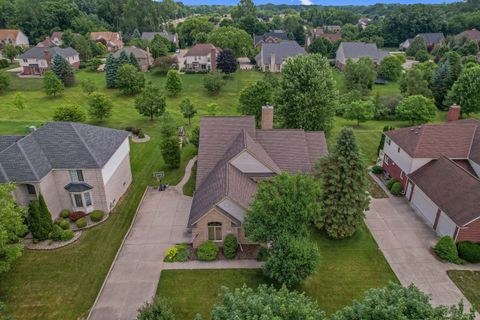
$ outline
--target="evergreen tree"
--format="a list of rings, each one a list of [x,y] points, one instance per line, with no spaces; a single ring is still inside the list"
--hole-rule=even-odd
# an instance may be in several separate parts
[[[123,49],[120,53],[119,58],[118,58],[120,66],[124,65],[125,64],[130,64],[130,59],[124,50]]]
[[[183,84],[181,79],[180,76],[177,71],[173,70],[169,70],[167,74],[167,80],[166,78],[165,88],[168,93],[172,96],[176,96],[181,92],[183,88]]]
[[[40,241],[45,240],[50,238],[51,233],[53,230],[53,224],[50,213],[41,193],[39,196],[39,200],[33,202],[29,205],[28,214],[28,227],[32,234],[33,238]]]
[[[228,75],[235,72],[237,68],[237,63],[234,52],[230,49],[227,48],[220,52],[220,53],[217,58],[217,65],[218,69],[223,70],[221,71],[227,75]]]
[[[364,217],[364,211],[368,208],[369,200],[366,190],[367,186],[366,173],[366,169],[360,155],[352,128],[343,128],[340,132],[334,149],[328,157],[321,159],[319,167],[323,193],[322,196],[323,225],[328,235],[333,238],[339,239],[352,236],[362,222]]]
[[[181,159],[181,155],[179,141],[178,137],[174,136],[163,138],[160,144],[162,156],[167,167],[171,169],[179,168]]]
[[[111,53],[106,60],[105,68],[105,72],[106,82],[107,88],[116,88],[116,81],[117,71],[120,65],[119,60],[115,58]]]
[[[60,55],[56,54],[53,59],[52,62],[52,70],[57,77],[63,82],[63,84],[67,87],[73,86],[75,83],[75,76],[74,71],[72,67],[68,61]]]
[[[431,87],[433,95],[435,99],[436,104],[440,107],[445,106],[445,99],[448,92],[458,78],[462,70],[461,57],[457,53],[453,52],[448,52],[442,60],[438,69],[432,81]]]
[[[139,70],[141,70],[140,66],[138,62],[138,61],[133,53],[134,52],[130,53],[129,60],[130,60],[130,64],[134,66]]]

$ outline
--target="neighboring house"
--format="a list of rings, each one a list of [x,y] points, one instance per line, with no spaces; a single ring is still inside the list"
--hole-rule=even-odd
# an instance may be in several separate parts
[[[326,25],[325,27],[324,25],[324,30],[328,33],[337,33],[341,32],[341,28],[342,29],[340,25]]]
[[[197,187],[194,195],[188,223],[188,227],[192,229],[192,245],[196,247],[206,240],[212,240],[221,245],[226,235],[231,233],[236,236],[240,244],[252,243],[246,238],[242,224],[247,211],[256,192],[257,183],[263,180],[273,178],[277,173],[284,172],[294,174],[301,172],[309,174],[313,173],[314,165],[320,157],[328,154],[327,144],[323,132],[306,132],[301,129],[273,129],[273,109],[270,105],[262,108],[261,129],[256,129],[255,117],[249,116],[202,117],[200,124],[200,137],[198,155],[196,182]]]
[[[49,47],[34,47],[19,56],[19,61],[20,65],[24,70],[20,73],[23,75],[32,75],[43,76],[44,73],[51,68],[52,60],[54,56],[58,54],[67,60],[72,66],[75,70],[79,68],[80,62],[79,53],[75,50],[71,48]]]
[[[277,72],[281,72],[283,64],[285,63],[288,58],[299,55],[305,55],[307,54],[304,48],[299,45],[296,41],[285,41],[277,43],[265,43],[262,47],[260,52],[255,58],[257,66],[263,71]]]
[[[185,60],[184,62],[186,70],[195,71],[216,71],[216,61],[217,57],[221,50],[212,44],[207,43],[205,44],[197,44],[192,47],[184,56]]]
[[[37,44],[36,47],[58,47],[59,45],[53,41],[50,37],[46,37],[45,39]]]
[[[178,34],[176,33],[173,34],[168,32],[169,31],[164,31],[160,32],[143,32],[140,39],[149,41],[153,40],[153,39],[155,35],[159,35],[173,43],[174,43],[177,48],[179,47],[179,41]]]
[[[144,72],[148,71],[150,67],[151,67],[153,63],[153,59],[151,53],[150,54],[148,47],[146,51],[142,49],[138,48],[134,46],[127,46],[115,52],[113,55],[115,58],[119,58],[121,52],[125,52],[128,57],[133,53],[139,65]]]
[[[307,49],[313,42],[314,42],[314,40],[321,37],[326,38],[331,41],[334,42],[342,39],[342,35],[338,32],[342,31],[340,26],[326,26],[325,28],[331,27],[329,28],[331,29],[317,28],[313,28],[310,33],[310,34],[307,35],[305,43]],[[333,27],[337,27],[341,29],[338,29]],[[334,30],[332,31],[327,31],[329,30]],[[334,31],[337,30],[339,31]]]
[[[19,205],[26,206],[31,201],[37,199],[41,193],[54,219],[58,217],[61,210],[65,209],[76,211],[90,212],[94,210],[109,212],[115,207],[128,188],[132,180],[130,165],[128,133],[124,131],[76,123],[64,122],[49,122],[26,136],[0,136],[0,183],[12,182],[16,184],[14,195]]]
[[[0,29],[0,49],[4,46],[8,44],[10,44],[14,46],[19,46],[24,48],[28,48],[29,46],[29,41],[27,37],[21,30],[15,29]]]
[[[342,42],[336,52],[336,66],[342,71],[349,58],[356,63],[361,57],[370,57],[377,66],[381,61],[387,56],[389,56],[389,52],[380,50],[376,47],[378,46],[374,43],[354,42]]]
[[[357,25],[363,29],[365,29],[369,24],[372,20],[369,18],[360,18],[358,21]]]
[[[277,43],[283,41],[288,40],[288,36],[284,31],[280,30],[273,30],[275,31],[268,32],[262,35],[254,35],[254,48],[260,47],[261,46],[265,43]]]
[[[478,43],[480,43],[480,31],[479,31],[476,29],[472,29],[470,30],[466,30],[455,36],[456,39],[467,39],[475,41]]]
[[[385,142],[383,150],[383,167],[387,175],[397,179],[401,182],[405,196],[413,207],[440,236],[450,235],[457,241],[469,240],[480,243],[480,122],[474,119],[458,120],[460,112],[460,107],[452,106],[449,111],[448,117],[450,121],[444,124],[425,125],[404,128],[385,132]]]
[[[57,31],[54,31],[50,37],[51,41],[57,45],[57,46],[61,46],[63,43],[62,39],[63,35],[63,32]]]
[[[444,42],[445,40],[444,34],[440,32],[441,33],[421,33],[417,35],[413,38],[405,40],[405,41],[400,44],[399,49],[405,51],[409,48],[411,44],[416,37],[422,37],[424,40],[428,50],[431,51],[435,46]]]
[[[124,45],[121,34],[117,32],[91,32],[90,35],[90,39],[98,43],[99,42],[106,46],[107,50],[110,52],[114,52],[122,48],[123,48]]]

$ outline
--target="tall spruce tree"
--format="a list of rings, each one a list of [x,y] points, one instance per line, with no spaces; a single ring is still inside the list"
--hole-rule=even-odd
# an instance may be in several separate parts
[[[39,240],[44,240],[49,239],[51,234],[53,230],[53,223],[51,217],[51,215],[45,202],[42,194],[39,195],[39,200],[31,203],[29,206],[28,215],[28,225],[34,239]]]
[[[116,58],[111,54],[107,58],[105,66],[105,72],[106,82],[107,88],[116,88],[116,81],[117,71],[120,65],[119,60]]]
[[[449,90],[450,90],[455,82],[458,78],[462,70],[461,57],[455,52],[449,52],[445,54],[445,55],[439,65],[440,65],[432,81],[431,87],[433,95],[435,99],[436,104],[440,107],[445,107],[445,99]]]
[[[65,58],[58,54],[57,54],[53,57],[52,64],[52,70],[55,74],[63,83],[66,87],[74,86],[75,82],[75,76],[74,71],[72,67],[68,61]]]
[[[369,202],[369,198],[366,192],[367,184],[366,173],[366,169],[361,158],[352,128],[343,128],[340,132],[335,146],[333,152],[327,157],[320,160],[318,167],[321,180],[323,193],[322,195],[323,226],[330,237],[338,239],[344,238],[352,236],[361,224],[364,217],[364,211],[368,208]]]
[[[129,64],[131,63],[130,59],[126,53],[125,51],[121,51],[118,59],[119,61],[120,66],[125,64]]]
[[[141,70],[138,61],[133,53],[134,52],[130,53],[129,60],[130,60],[130,64],[134,66],[139,70]]]

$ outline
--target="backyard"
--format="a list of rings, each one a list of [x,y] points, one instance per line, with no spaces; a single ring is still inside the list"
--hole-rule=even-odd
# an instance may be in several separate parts
[[[458,270],[448,270],[447,273],[452,281],[453,281],[462,292],[465,296],[478,312],[480,312],[480,271]]]

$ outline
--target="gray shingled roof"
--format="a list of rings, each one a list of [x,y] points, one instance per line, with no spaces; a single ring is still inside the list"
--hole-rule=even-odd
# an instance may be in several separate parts
[[[363,57],[369,57],[375,60],[381,60],[390,54],[386,51],[378,50],[376,43],[352,42],[342,42],[339,47],[337,51],[343,51],[344,56],[346,61],[349,58],[353,59],[357,59]]]
[[[79,54],[77,51],[72,48],[68,47],[69,48],[51,47],[34,47],[19,56],[20,59],[25,59],[44,58],[45,54],[45,51],[49,51],[50,54],[53,59],[53,56],[57,54],[65,58],[72,57]]]
[[[12,181],[20,182],[39,181],[53,169],[79,169],[102,168],[128,136],[127,132],[114,129],[69,122],[50,122],[25,137],[12,138],[12,136],[1,136],[0,145],[5,148],[0,151],[0,183]]]
[[[140,48],[138,48],[134,46],[128,46],[120,49],[114,53],[113,52],[113,56],[116,58],[119,58],[121,53],[121,52],[125,52],[125,54],[129,57],[131,53],[133,53],[136,59],[147,59],[148,57],[147,51],[144,50]]]
[[[275,38],[279,40],[288,40],[288,36],[286,33],[281,30],[276,30],[273,32],[268,32],[262,35],[255,35],[254,38],[254,45],[256,46],[259,42],[264,41],[268,38],[270,37]]]
[[[277,43],[267,43],[263,44],[261,51],[256,57],[257,63],[270,64],[272,54],[275,54],[275,58],[276,64],[281,64],[285,60],[290,57],[298,55],[305,55],[307,54],[304,48],[299,45],[296,41],[285,41]],[[263,56],[263,61],[261,60]]]
[[[170,33],[166,31],[161,31],[163,32],[143,32],[141,36],[141,39],[151,41],[154,37],[157,34],[167,39],[172,42],[175,42],[175,38],[174,40],[175,35]]]
[[[424,40],[427,45],[431,45],[432,44],[434,45],[439,43],[445,40],[444,34],[440,32],[438,33],[421,33],[416,36],[422,36]]]

